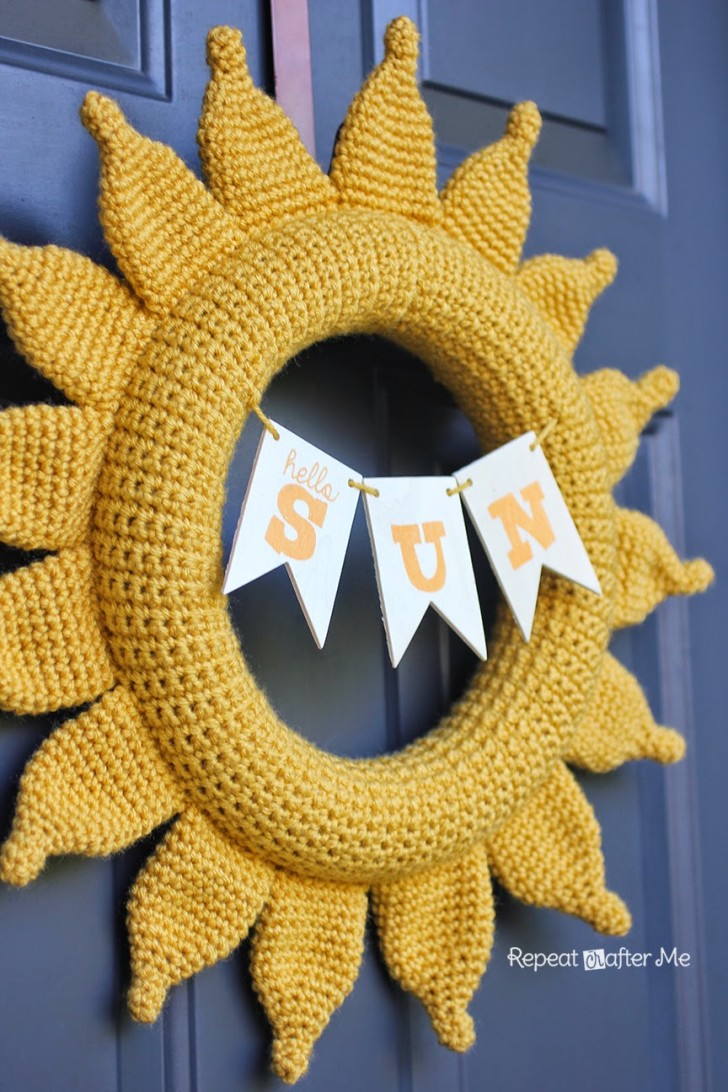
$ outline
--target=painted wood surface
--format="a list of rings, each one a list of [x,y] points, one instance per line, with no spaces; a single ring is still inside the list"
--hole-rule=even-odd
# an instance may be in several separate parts
[[[411,13],[425,28],[429,100],[437,121],[442,180],[469,150],[499,134],[508,100],[535,92],[485,78],[479,50],[467,61],[456,42],[485,33],[509,77],[518,67],[553,94],[534,171],[534,216],[527,249],[580,256],[605,244],[621,257],[620,277],[596,307],[576,359],[581,371],[612,364],[635,376],[661,359],[682,371],[683,389],[675,411],[655,421],[619,500],[653,513],[687,554],[705,553],[721,569],[725,532],[724,484],[714,470],[726,464],[725,274],[728,137],[720,116],[728,95],[728,12],[723,1],[640,0],[587,6],[600,17],[577,45],[585,58],[602,56],[602,76],[587,94],[568,75],[579,57],[554,66],[554,45],[524,33],[518,5],[462,3],[455,22],[443,0],[318,0],[309,5],[316,145],[324,166],[346,107],[375,56],[381,24],[392,14]],[[524,908],[500,892],[494,957],[473,1007],[479,1038],[473,1053],[459,1058],[438,1047],[420,1007],[391,984],[371,942],[357,986],[321,1040],[305,1088],[421,1092],[582,1088],[697,1092],[728,1087],[724,992],[728,955],[723,909],[726,897],[724,778],[728,755],[723,710],[725,587],[720,583],[702,600],[667,602],[642,628],[620,634],[614,650],[640,679],[659,718],[688,734],[689,759],[673,771],[636,765],[582,782],[603,826],[609,884],[630,902],[636,923],[626,943],[634,951],[678,947],[693,956],[689,973],[666,970],[524,972],[508,964],[508,949],[558,951],[602,946],[588,927],[550,912]],[[123,900],[155,838],[111,861],[56,860],[26,892],[0,891],[0,1089],[90,1092],[264,1092],[279,1086],[266,1072],[268,1032],[247,977],[247,949],[175,991],[158,1025],[135,1027],[122,1010],[128,972]],[[19,26],[9,4],[0,9],[0,231],[19,242],[65,244],[107,262],[95,214],[97,151],[75,117],[87,86],[113,91],[134,123],[196,164],[195,129],[205,79],[204,32],[215,21],[242,25],[254,78],[273,89],[271,14],[263,0],[78,2],[38,4],[32,26]],[[244,653],[277,708],[300,733],[333,752],[362,757],[398,748],[429,729],[467,682],[475,657],[430,611],[396,672],[388,661],[363,510],[359,505],[325,650],[317,651],[281,569],[230,595]],[[418,362],[377,339],[348,338],[305,351],[270,387],[263,408],[369,476],[448,474],[481,455],[468,423]],[[23,763],[57,719],[4,718],[0,740],[0,803],[6,832]],[[59,398],[19,360],[4,341],[0,394],[5,403]],[[246,426],[231,469],[222,540],[228,550],[259,433]],[[498,592],[483,559],[476,572],[487,637]],[[554,22],[566,26],[573,4],[550,0]],[[6,568],[22,563],[19,553],[3,552]],[[511,41],[527,60],[508,54]]]
[[[463,488],[462,498],[477,531],[503,593],[507,600],[524,640],[530,640],[537,604],[542,567],[601,595],[600,583],[536,433],[529,432],[492,451],[457,472],[456,477]]]
[[[271,420],[263,431],[250,475],[223,582],[222,592],[227,594],[283,565],[287,567],[301,606],[319,650],[324,646],[336,598],[352,525],[359,499],[359,474],[316,446]]]
[[[480,659],[487,659],[485,639],[463,513],[455,479],[450,477],[420,475],[415,477],[366,478],[365,483],[372,492],[365,494],[365,505],[391,662],[397,668],[429,606],[433,607]]]

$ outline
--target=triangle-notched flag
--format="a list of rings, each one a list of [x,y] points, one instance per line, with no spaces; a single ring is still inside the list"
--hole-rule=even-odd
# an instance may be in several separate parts
[[[442,617],[482,659],[486,659],[486,643],[462,509],[453,477],[366,478],[365,485],[377,493],[365,492],[365,505],[391,662],[396,668],[428,608],[431,604]]]
[[[547,568],[600,595],[600,585],[585,548],[550,467],[534,433],[529,432],[506,444],[458,471],[455,476],[461,485],[471,482],[461,495],[524,639],[529,640],[533,626],[542,568]]]
[[[271,422],[279,438],[266,429],[262,435],[234,539],[222,589],[226,594],[282,565],[286,565],[302,609],[318,647],[323,647],[328,631],[360,491],[348,485],[350,480],[361,482],[361,476],[345,465],[278,424]]]

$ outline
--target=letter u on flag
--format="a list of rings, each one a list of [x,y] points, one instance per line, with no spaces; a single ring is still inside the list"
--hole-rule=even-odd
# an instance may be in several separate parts
[[[530,640],[543,566],[601,595],[599,582],[554,476],[534,433],[530,431],[458,471],[456,477],[461,484],[471,479],[472,483],[461,495],[524,639]]]
[[[373,551],[381,604],[391,661],[396,668],[430,604],[443,618],[482,659],[486,659],[486,644],[461,504],[458,495],[448,496],[447,490],[456,484],[452,477],[368,478],[364,484],[378,491],[378,496],[365,493],[365,505]]]
[[[358,491],[348,485],[349,480],[362,481],[359,474],[280,425],[273,423],[280,439],[265,430],[261,438],[234,539],[222,589],[225,594],[281,566],[286,565],[302,609],[318,647],[323,648],[330,623],[358,498]]]

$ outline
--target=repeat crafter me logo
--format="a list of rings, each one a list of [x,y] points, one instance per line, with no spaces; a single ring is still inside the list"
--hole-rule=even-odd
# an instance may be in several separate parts
[[[583,950],[582,954],[583,960],[583,968],[588,971],[606,968],[605,949],[592,949],[590,950]]]

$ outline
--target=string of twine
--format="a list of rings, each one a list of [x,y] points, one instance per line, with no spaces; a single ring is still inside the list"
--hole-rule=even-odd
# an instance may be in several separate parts
[[[252,406],[253,411],[266,429],[273,437],[277,442],[280,438],[280,434],[273,423],[256,404]]]
[[[543,441],[550,433],[557,424],[557,418],[552,418],[544,427],[538,435],[534,439],[529,446],[531,451],[535,451],[537,447],[541,445]]]
[[[355,488],[362,492],[376,497],[380,497],[380,491],[374,487],[369,486],[362,482],[358,482],[350,478],[348,482],[349,487]]]
[[[258,405],[253,405],[252,409],[265,428],[277,442],[280,438],[280,434],[275,426]],[[536,450],[557,424],[557,419],[553,417],[535,437],[529,446],[531,452]],[[348,486],[375,497],[380,497],[380,491],[374,487],[367,485],[363,482],[349,479]],[[468,478],[462,483],[458,483],[454,486],[446,489],[446,494],[450,497],[461,494],[473,485],[473,478]]]
[[[473,485],[472,479],[468,478],[464,483],[457,484],[453,487],[446,488],[446,494],[451,497],[460,494],[465,490]]]

